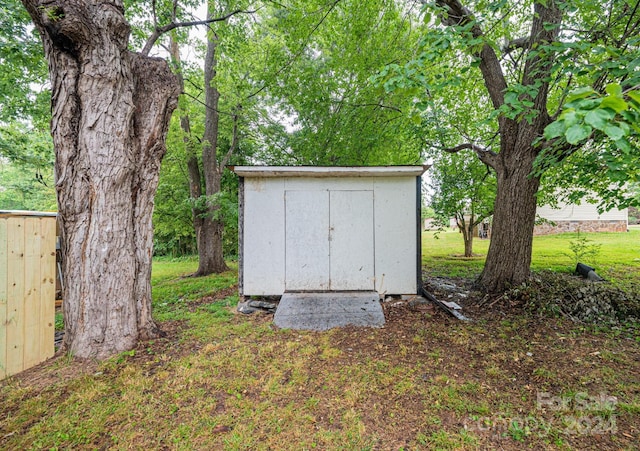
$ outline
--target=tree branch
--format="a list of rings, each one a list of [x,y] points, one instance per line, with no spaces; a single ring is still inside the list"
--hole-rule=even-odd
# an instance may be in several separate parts
[[[456,153],[463,150],[468,149],[473,150],[481,161],[495,170],[496,168],[497,161],[500,155],[488,149],[486,149],[473,143],[465,143],[451,148],[444,148],[443,151],[450,153]]]
[[[248,14],[253,14],[258,10],[242,10],[238,9],[227,14],[226,15],[210,19],[184,22],[172,22],[161,27],[157,27],[150,37],[146,41],[145,45],[140,53],[143,55],[147,56],[155,43],[163,34],[176,28],[202,25],[206,25],[217,22],[224,21],[233,16],[241,13]]]
[[[401,109],[397,107],[383,104],[382,102],[378,103],[352,103],[344,102],[336,100],[332,103],[338,103],[346,106],[355,108],[360,107],[370,107],[387,109],[402,113]]]
[[[233,116],[233,126],[232,141],[229,149],[222,160],[221,164],[219,166],[219,170],[223,171],[227,164],[230,158],[235,151],[237,146],[238,138],[238,121],[239,117],[237,111]],[[241,109],[241,105],[238,105],[236,111]]]
[[[550,0],[546,2],[536,2],[534,6],[534,12],[528,49],[534,49],[538,52],[527,58],[522,79],[522,85],[533,85],[537,83],[541,83],[537,90],[537,94],[533,100],[534,104],[533,108],[540,113],[539,120],[545,125],[551,121],[547,111],[547,100],[549,85],[549,79],[553,62],[553,57],[548,50],[540,49],[558,40],[559,30],[563,15],[556,0]]]
[[[485,43],[480,51],[475,54],[480,60],[480,68],[483,78],[494,108],[497,109],[504,104],[504,92],[507,88],[507,84],[498,58],[492,47]],[[443,23],[448,26],[460,26],[471,25],[471,33],[474,38],[480,38],[484,36],[481,28],[477,23],[475,18],[471,12],[461,4],[460,0],[436,0],[436,4],[441,7],[446,11],[446,17],[442,17]]]
[[[502,47],[502,51],[506,54],[508,54],[514,50],[521,49],[529,47],[531,39],[529,35],[528,37],[523,37],[514,39],[506,42],[504,46]]]

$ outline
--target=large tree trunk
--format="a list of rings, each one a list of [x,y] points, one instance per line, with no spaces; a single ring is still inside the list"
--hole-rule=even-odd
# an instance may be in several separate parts
[[[205,100],[206,106],[204,140],[202,158],[205,187],[205,194],[207,198],[207,206],[206,213],[203,218],[198,239],[199,266],[195,275],[201,276],[213,273],[219,273],[228,270],[223,253],[223,222],[219,215],[219,206],[210,198],[220,192],[221,186],[221,173],[224,168],[219,167],[217,157],[219,122],[218,104],[220,95],[214,83],[216,72],[216,57],[217,37],[212,33],[208,39],[204,70],[205,80]],[[213,18],[212,13],[215,5],[213,1],[209,1],[209,9],[208,18]]]
[[[484,269],[478,282],[489,292],[500,292],[529,278],[533,233],[536,210],[536,195],[539,185],[539,179],[530,175],[538,150],[534,148],[534,143],[543,133],[544,128],[552,121],[546,107],[554,53],[548,50],[542,51],[538,47],[556,42],[562,20],[562,11],[559,0],[549,0],[545,2],[535,2],[530,35],[523,50],[526,56],[520,85],[532,87],[535,94],[522,94],[519,100],[529,100],[532,104],[529,111],[517,118],[502,114],[497,117],[500,137],[500,153],[467,145],[458,148],[474,148],[482,161],[495,169],[497,177],[497,193],[494,210],[491,241]],[[499,109],[505,104],[505,92],[508,88],[500,60],[492,47],[487,42],[474,54],[481,59],[479,67],[494,108]],[[449,26],[467,25],[474,38],[484,38],[480,23],[459,0],[435,0],[446,12],[442,17],[443,23]]]
[[[497,179],[497,189],[492,226],[492,234],[486,262],[479,282],[487,292],[501,292],[526,280],[530,273],[533,233],[536,211],[536,195],[539,185],[539,179],[530,176],[535,155],[534,150],[529,147],[528,153],[520,150],[517,154],[506,152],[513,156],[510,160],[502,158],[496,169]]]
[[[134,347],[138,340],[156,336],[159,332],[151,316],[152,212],[161,160],[165,152],[164,140],[179,91],[177,81],[165,61],[133,53],[128,50],[129,27],[125,20],[123,1],[104,2],[80,0],[22,0],[42,36],[52,84],[52,131],[56,156],[56,173],[65,280],[64,301],[65,329],[64,348],[75,356],[103,358]]]

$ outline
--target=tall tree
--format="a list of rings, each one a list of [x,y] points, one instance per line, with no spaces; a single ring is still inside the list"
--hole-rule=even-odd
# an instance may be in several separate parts
[[[488,291],[500,291],[529,277],[537,192],[545,166],[538,166],[541,152],[548,167],[580,151],[593,155],[598,146],[584,147],[585,143],[615,141],[615,146],[628,152],[633,146],[633,128],[620,126],[606,134],[606,124],[633,122],[623,114],[633,102],[638,77],[635,73],[640,25],[638,5],[622,0],[589,3],[566,0],[485,3],[469,1],[466,5],[477,8],[475,13],[460,0],[425,1],[425,21],[430,25],[424,32],[419,56],[404,66],[396,66],[387,81],[387,89],[394,90],[402,83],[425,89],[424,100],[433,106],[431,99],[451,90],[456,78],[480,76],[490,103],[486,105],[481,97],[478,104],[486,109],[483,124],[495,127],[492,135],[462,136],[448,151],[473,150],[481,161],[494,169],[497,177],[497,188],[491,242],[485,266],[478,282]],[[603,110],[598,130],[581,126],[580,118],[586,119],[587,113],[577,114],[570,92],[573,88],[589,85],[595,99],[588,95],[588,100],[599,101],[596,110]],[[556,119],[564,118],[570,121],[562,128],[547,129]],[[453,109],[446,112],[461,120]],[[453,77],[444,76],[445,72],[453,72]]]
[[[209,27],[207,31],[206,48],[202,73],[204,77],[204,87],[201,77],[199,81],[204,100],[186,90],[180,51],[180,44],[176,34],[172,33],[169,46],[172,59],[183,91],[204,108],[204,127],[199,136],[192,129],[192,123],[186,98],[182,100],[180,110],[180,123],[189,182],[190,202],[199,258],[199,266],[194,276],[201,276],[224,271],[228,269],[224,259],[224,237],[225,215],[229,211],[225,208],[222,190],[222,183],[225,167],[238,147],[240,103],[236,102],[230,109],[228,103],[221,105],[220,79],[218,72],[218,61],[221,54],[225,57],[226,66],[233,66],[235,55],[224,52],[224,46],[220,44],[225,38],[234,43],[234,29],[224,22]],[[207,22],[216,22],[240,12],[251,13],[239,8],[243,2],[218,2],[208,1],[207,6]],[[235,27],[240,29],[240,35],[244,30],[244,20],[237,15],[234,21]],[[171,12],[172,22],[176,22],[176,7]],[[221,114],[232,120],[221,121]],[[227,72],[234,69],[225,66]],[[235,74],[236,78],[242,78],[240,74]]]
[[[454,218],[463,238],[464,246],[464,257],[471,257],[473,253],[473,246],[474,232],[479,225],[493,214],[495,194],[495,177],[492,171],[479,161],[462,154],[451,154],[445,153],[438,156],[429,173],[432,191],[430,205],[435,212],[437,224],[442,227],[448,227],[450,218]]]
[[[268,153],[261,158],[272,163],[328,165],[408,164],[421,162],[422,141],[413,131],[415,125],[403,111],[411,105],[412,97],[409,93],[386,93],[368,78],[381,67],[402,57],[408,42],[415,38],[408,12],[396,0],[344,1],[305,0],[273,4],[263,10],[262,21],[267,42],[272,43],[264,53],[269,69],[257,85],[257,92],[263,94],[270,107],[271,117],[260,130]],[[273,120],[276,115],[282,116],[280,121]]]
[[[52,116],[51,125],[56,157],[55,165],[65,278],[73,283],[66,283],[64,296],[65,326],[64,347],[76,356],[102,358],[133,347],[138,340],[156,336],[159,332],[151,316],[151,298],[152,214],[160,164],[165,152],[165,137],[180,91],[180,83],[165,60],[148,56],[152,47],[163,34],[177,28],[223,21],[237,12],[201,21],[171,22],[154,28],[139,54],[128,49],[131,28],[126,20],[124,3],[120,0],[106,4],[94,1],[62,0],[56,1],[22,0],[42,38],[52,86]],[[154,18],[157,11],[152,3]]]
[[[224,260],[223,249],[223,235],[224,225],[220,217],[216,217],[219,207],[212,197],[220,193],[222,173],[229,157],[235,148],[237,133],[234,133],[234,142],[222,161],[218,161],[219,119],[219,104],[220,94],[216,86],[215,79],[217,64],[216,52],[218,43],[218,37],[215,32],[209,31],[207,39],[207,49],[204,63],[205,99],[206,112],[202,156],[204,182],[206,199],[201,216],[201,223],[197,233],[199,260],[199,265],[196,275],[203,275],[222,272],[228,269]],[[208,0],[208,18],[215,14],[216,5],[214,0]],[[234,123],[237,123],[237,117],[234,117]]]
[[[123,1],[108,2],[64,0],[57,1],[22,0],[41,36],[49,68],[52,92],[52,116],[51,127],[56,155],[56,183],[66,279],[64,298],[65,330],[64,347],[75,356],[102,358],[133,347],[139,339],[156,337],[158,330],[151,316],[151,298],[152,212],[160,162],[165,152],[164,139],[180,88],[166,61],[128,50],[129,26],[125,20]]]

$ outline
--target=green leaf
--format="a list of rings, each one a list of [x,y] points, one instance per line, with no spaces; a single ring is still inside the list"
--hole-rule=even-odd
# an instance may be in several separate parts
[[[590,126],[581,124],[574,124],[566,130],[565,135],[566,140],[571,144],[577,144],[587,138],[591,133],[593,129]]]
[[[624,152],[629,153],[633,150],[630,144],[627,139],[623,137],[615,141],[615,145]]]
[[[612,96],[617,97],[621,97],[622,95],[622,90],[621,86],[617,83],[611,83],[606,86],[605,91]]]
[[[565,131],[565,124],[561,121],[557,121],[550,124],[545,128],[544,133],[544,137],[547,139],[552,139],[563,135]]]
[[[631,91],[626,94],[629,96],[629,97],[639,104],[640,104],[640,91]]]
[[[562,112],[562,113],[559,118],[560,120],[565,122],[565,126],[570,126],[577,123],[579,118],[574,109],[567,109]]]
[[[604,98],[601,104],[601,108],[610,108],[615,111],[619,113],[628,109],[628,105],[622,98],[618,97],[609,96]]]
[[[612,140],[616,141],[624,137],[625,133],[624,133],[623,129],[617,126],[608,124],[604,129],[604,131]]]
[[[574,100],[584,98],[595,93],[594,89],[590,87],[582,87],[571,91],[567,97],[567,101],[570,102]]]
[[[585,123],[586,123],[594,128],[599,130],[603,130],[608,124],[611,119],[613,119],[614,115],[610,110],[606,109],[597,109],[588,112],[585,117]]]

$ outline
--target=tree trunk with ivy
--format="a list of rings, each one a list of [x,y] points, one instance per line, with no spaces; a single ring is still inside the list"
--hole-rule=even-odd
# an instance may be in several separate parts
[[[133,348],[139,340],[158,336],[160,332],[151,315],[152,212],[161,161],[165,153],[164,141],[179,92],[178,82],[165,61],[132,52],[128,48],[130,29],[125,19],[123,1],[117,0],[106,3],[93,0],[22,0],[42,38],[50,72],[52,95],[52,117],[51,126],[56,156],[55,166],[63,256],[65,335],[63,347],[74,356],[100,359]]]

